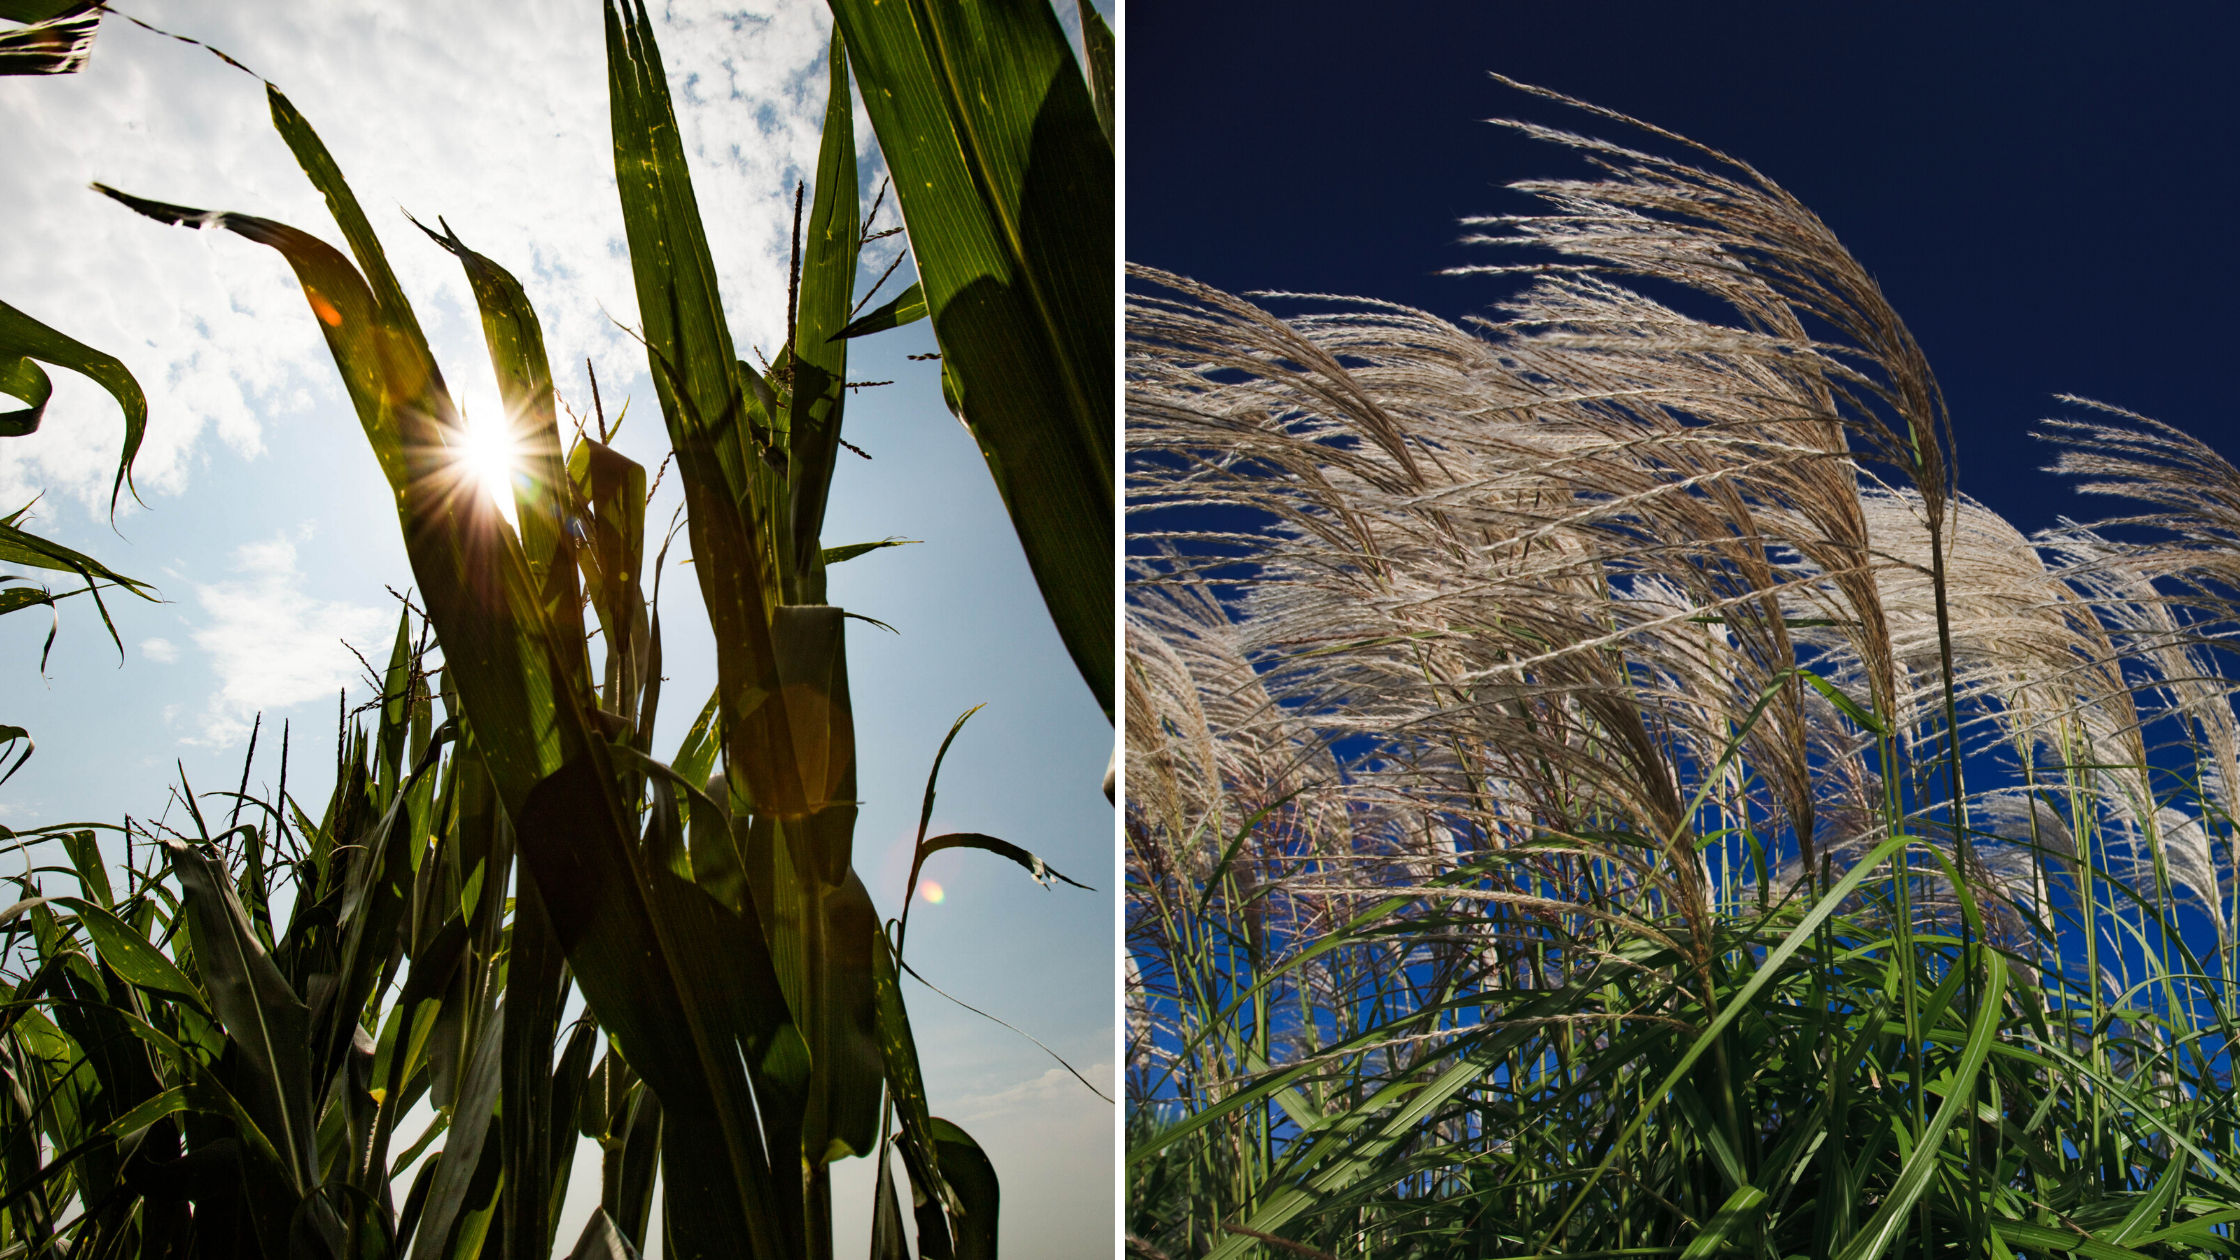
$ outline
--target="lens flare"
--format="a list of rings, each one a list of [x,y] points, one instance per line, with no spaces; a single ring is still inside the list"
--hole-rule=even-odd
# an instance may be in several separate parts
[[[920,882],[920,894],[929,903],[938,905],[942,903],[945,897],[945,891],[939,883],[931,880],[926,880]]]
[[[514,512],[514,481],[524,466],[505,408],[494,398],[481,398],[462,406],[463,435],[451,449],[461,476],[483,493],[511,520]]]

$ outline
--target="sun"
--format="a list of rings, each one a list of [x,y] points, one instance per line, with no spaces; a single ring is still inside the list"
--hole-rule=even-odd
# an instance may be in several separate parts
[[[514,517],[514,493],[516,480],[526,467],[505,406],[494,396],[485,395],[461,399],[462,435],[452,446],[452,455],[462,479],[490,499],[511,522]]]

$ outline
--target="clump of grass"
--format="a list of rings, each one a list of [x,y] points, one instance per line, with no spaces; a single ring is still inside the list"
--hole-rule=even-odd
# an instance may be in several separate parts
[[[2228,1050],[2234,1020],[2233,679],[2220,652],[2239,608],[2240,470],[2178,431],[2126,413],[2048,423],[2060,470],[2152,512],[2029,538],[1956,488],[1952,422],[1924,355],[1870,277],[1811,211],[1748,165],[1628,118],[1581,106],[1687,153],[1684,161],[1540,126],[1521,130],[1585,154],[1597,179],[1519,183],[1550,211],[1479,222],[1517,261],[1473,269],[1523,278],[1502,319],[1465,327],[1392,303],[1326,298],[1332,313],[1280,319],[1259,304],[1142,266],[1129,309],[1129,509],[1158,553],[1133,563],[1128,613],[1130,1246],[1146,1256],[2172,1254],[2227,1250],[2240,1207]]]

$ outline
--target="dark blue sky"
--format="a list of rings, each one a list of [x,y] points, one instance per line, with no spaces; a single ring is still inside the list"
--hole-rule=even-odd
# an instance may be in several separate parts
[[[1635,115],[1749,161],[1812,206],[1868,268],[1922,343],[1955,411],[1962,486],[2026,529],[2109,512],[2114,503],[2079,499],[2037,468],[2051,452],[2025,434],[2068,391],[2165,419],[2240,457],[2240,424],[2225,380],[2240,357],[2240,184],[2232,159],[2240,133],[2240,7],[2212,6],[1535,3],[1265,4],[1220,0],[1132,0],[1128,7],[1127,256],[1223,287],[1355,293],[1411,303],[1450,317],[1484,310],[1503,294],[1498,280],[1434,274],[1499,254],[1457,245],[1463,215],[1523,211],[1535,203],[1501,188],[1513,179],[1584,172],[1576,157],[1485,125],[1490,116],[1523,117],[1633,141],[1613,125],[1523,96],[1488,79],[1491,69]]]

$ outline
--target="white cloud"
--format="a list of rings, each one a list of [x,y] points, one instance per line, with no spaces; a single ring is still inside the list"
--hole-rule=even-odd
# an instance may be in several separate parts
[[[370,640],[388,628],[389,616],[378,609],[313,598],[304,593],[295,545],[283,536],[242,547],[234,553],[234,569],[244,575],[240,580],[197,586],[197,597],[208,623],[193,633],[194,643],[210,655],[219,688],[210,695],[195,742],[225,746],[245,737],[255,716],[300,703],[329,700],[356,675],[359,665],[344,640]]]
[[[160,664],[169,664],[178,660],[178,648],[166,638],[149,638],[142,641],[140,645],[143,654],[147,659]]]
[[[1064,1067],[1051,1067],[1039,1076],[988,1094],[959,1096],[942,1103],[942,1113],[956,1120],[1048,1116],[1054,1108],[1072,1109],[1076,1105],[1109,1110],[1112,1105],[1098,1098]],[[1082,1069],[1082,1076],[1109,1096],[1114,1092],[1113,1065],[1107,1061]]]

